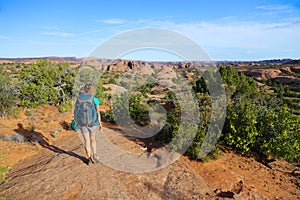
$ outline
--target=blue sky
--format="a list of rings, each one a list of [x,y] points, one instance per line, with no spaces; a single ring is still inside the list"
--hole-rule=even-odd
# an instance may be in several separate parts
[[[199,0],[191,1],[160,0],[142,1],[111,1],[81,0],[18,0],[0,0],[0,57],[31,57],[54,56],[70,56],[83,57],[88,56],[99,44],[116,35],[125,31],[139,28],[150,27],[164,28],[176,31],[190,38],[202,47],[213,60],[255,60],[289,58],[300,59],[300,0],[252,0],[247,1],[217,0],[203,1]]]

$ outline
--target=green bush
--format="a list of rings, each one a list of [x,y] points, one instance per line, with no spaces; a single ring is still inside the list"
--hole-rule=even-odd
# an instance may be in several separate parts
[[[47,60],[40,60],[35,63],[25,66],[20,70],[19,75],[19,86],[20,94],[19,92],[20,104],[21,106],[30,107],[34,107],[43,104],[51,104],[58,105],[69,100],[72,95],[74,84],[74,78],[76,77],[76,73],[75,69],[70,68],[67,63],[57,64],[51,62]]]
[[[0,167],[0,183],[6,180],[7,178],[6,177],[6,173],[10,167],[9,165],[5,165],[7,166]]]
[[[223,144],[230,146],[243,154],[250,155],[254,153],[265,158],[268,156],[276,157],[280,157],[286,160],[299,163],[300,159],[299,153],[300,149],[300,124],[296,117],[290,113],[287,109],[283,107],[276,109],[265,106],[247,102],[242,102],[229,110],[227,116],[222,139]]]
[[[168,101],[165,105],[167,117],[166,122],[164,126],[160,132],[155,135],[155,140],[162,142],[160,143],[168,144],[176,135],[178,131],[180,123],[181,117],[180,105],[175,101],[177,100],[172,98],[172,96],[175,94],[171,93],[168,93],[170,94],[166,95],[166,98]],[[176,146],[172,145],[174,146],[172,147],[175,151],[177,149]]]
[[[14,86],[8,73],[2,70],[2,68],[0,68],[0,115],[4,117],[15,112],[14,106],[15,106],[17,102],[17,97],[16,99],[17,93],[16,89]]]
[[[73,103],[69,101],[70,102],[64,102],[59,105],[59,111],[63,113],[66,112],[71,111],[73,107]]]
[[[106,112],[105,117],[107,119],[110,121],[114,121],[126,119],[129,117],[137,124],[140,125],[147,125],[149,118],[148,112],[149,108],[147,104],[143,101],[143,96],[139,95],[136,95],[128,93],[122,93],[124,94],[115,95],[111,98],[113,99],[113,104],[111,110]],[[125,107],[128,106],[128,109]]]
[[[267,156],[280,157],[286,160],[294,162],[299,162],[300,140],[300,122],[284,105],[280,104],[281,100],[274,97],[269,97],[267,93],[261,95],[254,86],[252,79],[245,77],[232,68],[227,68],[223,67],[221,70],[226,87],[226,91],[228,95],[227,115],[221,138],[219,143],[232,148],[243,154],[250,155],[255,154],[266,158]]]
[[[256,110],[256,106],[250,103],[250,102],[246,100],[235,104],[229,107],[227,112],[226,121],[223,130],[223,135],[222,140],[223,144],[230,146],[237,150],[243,154],[247,154],[255,147],[256,143],[256,138],[259,134],[256,128],[257,118]]]
[[[258,118],[257,128],[259,131],[259,135],[256,139],[256,148],[258,148],[260,153],[266,156],[280,157],[286,160],[293,162],[300,162],[300,125],[299,120],[295,116],[291,114],[287,108],[282,107],[278,110],[269,108],[260,109],[258,113],[257,112]],[[253,149],[254,151],[257,149]]]
[[[103,88],[104,81],[103,83],[103,79],[99,78],[97,87],[96,88],[96,94],[95,96],[99,99],[101,104],[105,104],[106,103],[108,99],[108,95],[104,92],[105,90],[104,86]]]

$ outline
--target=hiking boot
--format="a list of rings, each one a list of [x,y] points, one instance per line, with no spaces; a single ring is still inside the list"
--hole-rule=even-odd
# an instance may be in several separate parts
[[[93,154],[92,157],[94,162],[95,161],[96,163],[100,163],[99,156],[97,154]]]
[[[92,159],[93,158],[89,158],[87,162],[87,165],[92,165],[94,163]]]

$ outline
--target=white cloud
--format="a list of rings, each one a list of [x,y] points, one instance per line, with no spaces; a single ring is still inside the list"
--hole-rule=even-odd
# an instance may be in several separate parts
[[[291,19],[287,22],[281,23],[266,23],[250,21],[242,21],[224,22],[222,18],[221,21],[192,23],[173,23],[169,21],[156,23],[156,27],[165,28],[177,31],[190,38],[206,49],[207,49],[209,54],[212,52],[211,56],[215,59],[234,59],[232,60],[246,59],[250,53],[254,56],[250,59],[255,59],[271,57],[299,57],[300,53],[298,46],[300,42],[300,29],[299,20]],[[155,22],[152,22],[152,26],[155,26]],[[288,49],[290,54],[286,53]]]
[[[269,27],[266,28],[268,29],[278,29],[291,28],[293,28],[291,29],[296,28],[300,26],[300,18],[295,18],[294,20],[286,21],[288,22],[276,23],[272,24],[270,23]]]
[[[71,37],[75,36],[75,34],[63,32],[45,32],[41,34],[46,35],[50,35],[62,37]]]
[[[111,25],[118,24],[122,24],[127,23],[127,21],[123,19],[112,19],[114,18],[110,19],[101,20],[102,23],[109,24],[113,24]]]
[[[49,30],[58,30],[60,29],[56,26],[47,26],[45,25],[41,27],[42,29]]]
[[[179,23],[168,20],[150,20],[142,19],[135,21],[129,21],[113,19],[105,20],[107,24],[111,24],[111,26],[103,27],[102,28],[75,34],[56,31],[45,32],[41,34],[63,37],[71,37],[75,36],[82,41],[87,41],[87,37],[91,44],[97,41],[104,41],[113,35],[121,33],[125,31],[148,27],[164,28],[176,31],[188,37],[203,47],[212,58],[218,60],[228,59],[229,60],[254,60],[268,58],[299,57],[300,51],[297,45],[300,43],[300,18],[285,18],[280,21],[274,22],[261,22],[257,19],[245,20],[232,16],[228,16],[212,21],[206,21],[191,23]],[[276,7],[261,6],[257,9],[266,10],[281,10],[288,9],[288,6]],[[101,37],[101,39],[90,39],[93,36]]]
[[[293,15],[297,15],[297,12],[295,8],[289,5],[264,5],[260,6],[257,6],[256,8],[258,12],[258,16],[267,17],[273,17],[284,18],[288,18]]]
[[[4,40],[8,39],[8,37],[4,35],[0,35],[0,39],[6,39]]]
[[[211,55],[213,59],[245,60],[250,59],[262,59],[271,57],[275,58],[290,57],[299,57],[300,53],[300,49],[296,45],[300,43],[300,18],[285,18],[280,21],[264,22],[258,21],[257,19],[245,20],[233,16],[229,16],[212,21],[205,21],[193,23],[179,23],[168,20],[141,20],[129,22],[115,26],[104,27],[100,29],[78,34],[76,35],[79,36],[94,34],[101,32],[101,36],[107,39],[113,35],[135,29],[150,27],[163,28],[176,31],[188,37],[207,50],[207,53]],[[262,7],[259,9],[288,9],[288,7],[281,7]]]
[[[60,33],[60,36],[65,37],[71,37],[75,36],[75,34],[69,33]]]
[[[290,11],[292,10],[290,5],[264,5],[263,6],[259,6],[255,7],[258,9],[265,10],[285,11]]]
[[[134,29],[144,27],[151,25],[152,20],[147,20],[139,19],[141,20],[133,21],[129,21],[126,23],[125,24],[125,20],[123,24],[114,24],[116,25],[111,24],[111,26],[104,27],[102,28],[89,31],[83,32],[76,34],[77,36],[93,34],[106,31],[104,32],[108,33],[108,31],[112,31],[112,30],[116,31],[121,32],[125,30],[125,31],[129,29]],[[114,33],[112,34],[116,34],[118,33]]]
[[[34,40],[29,40],[24,42],[27,43],[31,45],[35,45],[48,46],[58,46],[62,44],[60,43],[49,42]]]

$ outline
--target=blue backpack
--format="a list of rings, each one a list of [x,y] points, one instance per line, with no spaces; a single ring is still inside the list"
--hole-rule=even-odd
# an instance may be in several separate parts
[[[94,102],[94,96],[90,94],[80,94],[77,98],[75,105],[74,112],[74,119],[80,127],[85,126],[92,127],[98,124],[99,124],[98,119],[98,117],[95,103]]]

